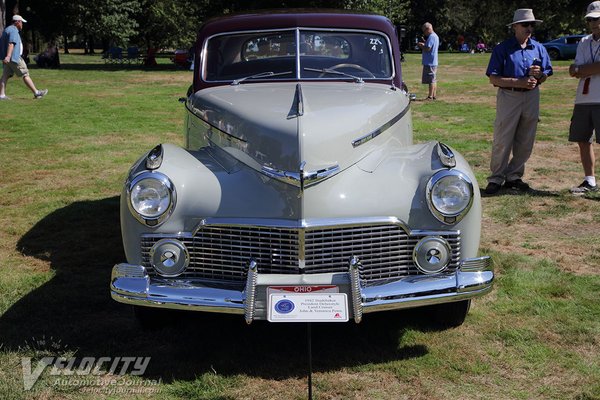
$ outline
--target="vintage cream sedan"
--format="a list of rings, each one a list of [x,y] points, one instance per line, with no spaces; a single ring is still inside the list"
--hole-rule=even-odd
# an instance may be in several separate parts
[[[478,255],[481,224],[481,203],[476,179],[464,158],[441,142],[413,143],[410,94],[402,81],[399,44],[394,25],[383,16],[313,11],[234,15],[208,21],[200,29],[196,46],[194,80],[186,99],[184,147],[161,143],[142,157],[131,168],[121,196],[121,227],[127,262],[114,266],[110,286],[113,300],[134,305],[139,317],[150,323],[157,308],[242,314],[247,322],[266,319],[273,322],[360,321],[365,313],[424,306],[429,314],[449,327],[463,323],[472,298],[490,292],[494,275],[489,257]]]

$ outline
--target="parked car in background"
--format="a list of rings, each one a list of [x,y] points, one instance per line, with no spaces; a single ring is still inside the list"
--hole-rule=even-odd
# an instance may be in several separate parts
[[[347,13],[282,11],[276,13],[228,16],[206,22],[199,31],[195,53],[194,80],[185,102],[184,147],[161,143],[132,165],[121,195],[121,228],[127,261],[114,266],[110,286],[113,299],[133,306],[143,324],[153,324],[156,308],[164,308],[242,314],[248,323],[257,320],[281,322],[361,320],[364,313],[425,306],[431,318],[449,327],[463,323],[472,298],[490,292],[494,276],[490,257],[478,255],[481,225],[481,199],[475,176],[463,156],[441,142],[413,143],[410,94],[402,80],[399,45],[394,25],[383,16]]]
[[[188,49],[190,50],[179,49],[175,50],[172,58],[171,56],[171,61],[177,66],[181,68],[188,69],[192,65],[194,57],[193,48]]]
[[[548,42],[543,43],[543,45],[546,49],[549,55],[552,60],[568,59],[572,59],[575,57],[577,46],[580,41],[585,35],[577,34],[579,35],[573,35],[563,36]]]

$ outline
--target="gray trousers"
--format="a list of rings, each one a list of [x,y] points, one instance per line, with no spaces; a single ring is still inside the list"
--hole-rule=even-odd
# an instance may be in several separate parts
[[[496,117],[494,125],[494,133],[490,166],[491,175],[487,178],[488,182],[500,184],[522,178],[525,170],[525,164],[532,153],[539,116],[539,102],[540,96],[539,87],[532,90],[523,92],[506,90],[499,88],[497,94]]]

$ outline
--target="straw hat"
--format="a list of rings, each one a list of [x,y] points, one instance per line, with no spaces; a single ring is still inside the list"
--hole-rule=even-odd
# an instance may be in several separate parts
[[[513,20],[514,21],[506,26],[511,26],[518,23],[529,22],[533,22],[540,23],[543,21],[535,19],[532,9],[517,9],[514,14]],[[600,4],[600,1],[596,2]]]

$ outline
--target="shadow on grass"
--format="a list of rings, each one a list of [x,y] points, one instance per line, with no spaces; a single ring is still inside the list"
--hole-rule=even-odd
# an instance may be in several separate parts
[[[169,71],[187,71],[187,69],[178,68],[175,64],[159,64],[155,66],[146,66],[139,64],[129,64],[125,63],[121,64],[86,63],[85,63],[71,63],[67,64],[62,64],[59,70],[74,71],[123,71],[127,70],[136,71],[146,71],[150,72]],[[41,68],[32,67],[30,69],[39,69]]]
[[[110,297],[109,284],[112,265],[125,259],[120,237],[119,222],[119,199],[115,197],[97,201],[77,202],[56,211],[37,223],[17,244],[23,254],[48,261],[56,274],[52,279],[23,297],[0,317],[0,342],[5,350],[15,351],[43,338],[48,342],[59,343],[61,348],[75,352],[75,357],[98,357],[151,356],[151,361],[145,376],[167,382],[174,380],[192,380],[202,374],[213,370],[221,374],[246,374],[268,378],[284,378],[305,375],[307,368],[307,326],[303,324],[273,324],[258,320],[248,327],[241,316],[185,312],[173,313],[170,326],[154,331],[144,331],[136,324],[130,307],[113,301]],[[343,367],[420,357],[428,353],[426,345],[400,346],[401,335],[414,327],[423,330],[435,329],[419,318],[419,310],[366,315],[362,324],[312,324],[313,370],[324,371]]]
[[[554,191],[531,189],[525,192],[514,189],[508,189],[504,188],[500,189],[497,193],[491,194],[485,193],[485,188],[480,188],[480,193],[481,197],[494,197],[506,195],[515,196],[523,196],[527,195],[535,197],[559,197],[561,193]]]

